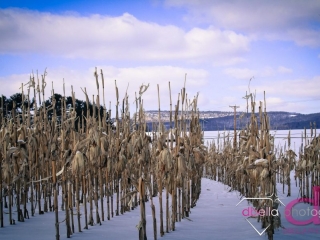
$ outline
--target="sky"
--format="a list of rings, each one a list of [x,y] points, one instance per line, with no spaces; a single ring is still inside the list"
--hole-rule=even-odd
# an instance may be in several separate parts
[[[113,110],[116,103],[115,90],[115,79],[119,90],[119,101],[123,100],[127,91],[131,112],[135,109],[135,94],[139,93],[140,85],[149,85],[149,89],[142,95],[144,110],[158,110],[157,86],[159,86],[161,110],[170,110],[169,81],[171,88],[173,108],[177,103],[178,95],[185,84],[188,103],[198,94],[198,109],[204,111],[233,111],[230,106],[239,105],[238,111],[246,111],[245,95],[252,92],[257,102],[264,101],[264,91],[267,111],[283,111],[303,113],[311,113],[320,112],[320,1],[316,0],[228,0],[224,1],[212,0],[156,0],[134,1],[49,1],[13,1],[1,0],[0,7],[0,93],[8,97],[20,91],[21,84],[28,83],[31,74],[40,79],[46,70],[45,98],[49,97],[53,86],[55,93],[63,93],[63,80],[65,84],[65,95],[71,95],[71,85],[77,98],[86,99],[81,89],[86,88],[90,98],[97,95],[96,83],[94,74],[95,68],[103,73],[105,81],[105,98],[107,109],[110,103]],[[103,93],[100,74],[100,95]],[[24,85],[25,94],[29,85]]]

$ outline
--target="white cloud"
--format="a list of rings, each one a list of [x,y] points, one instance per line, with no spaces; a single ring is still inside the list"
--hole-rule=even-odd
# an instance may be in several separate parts
[[[267,95],[272,96],[276,96],[289,97],[297,99],[312,99],[319,98],[320,80],[320,76],[316,76],[310,79],[296,79],[282,80],[276,81],[272,83],[263,83],[252,81],[251,89],[256,89],[257,92],[261,94],[265,91]]]
[[[250,92],[256,94],[256,102],[259,103],[260,101],[264,102],[264,92],[266,96],[267,111],[280,111],[297,112],[304,113],[319,112],[319,93],[318,89],[320,89],[320,75],[309,78],[304,78],[278,79],[271,78],[261,79],[255,77],[250,83]],[[234,85],[230,88],[230,92],[235,96],[239,96],[239,93],[244,93],[249,90],[248,86],[248,82],[243,82],[240,84]],[[241,102],[239,99],[239,103],[237,102],[238,106]],[[242,94],[243,97],[246,94]]]
[[[272,104],[271,105],[283,104],[283,99],[282,99],[278,97],[268,97],[267,96],[266,101],[268,105]]]
[[[297,45],[301,46],[320,47],[320,30],[307,29],[299,28],[294,28],[296,29],[292,29],[288,30],[287,35],[288,33],[288,38],[294,39]]]
[[[193,28],[187,31],[172,25],[163,26],[155,23],[142,21],[127,13],[117,17],[112,17],[99,15],[83,16],[66,14],[62,15],[15,9],[0,9],[0,30],[1,34],[0,43],[0,53],[5,54],[38,53],[73,58],[119,60],[180,60],[198,62],[210,61],[214,63],[224,62],[231,64],[242,60],[241,55],[249,49],[250,39],[243,35],[230,31],[210,27],[205,29],[201,28]]]
[[[304,103],[286,101],[285,98],[277,97],[266,97],[266,103],[267,111],[281,111],[296,112],[301,113],[305,111],[306,107]]]
[[[224,73],[234,78],[239,79],[244,79],[248,80],[253,77],[256,73],[256,71],[251,69],[245,68],[226,68],[224,71]]]
[[[110,101],[113,109],[116,101],[115,86],[115,79],[119,90],[119,102],[123,99],[128,86],[129,103],[132,109],[136,106],[133,103],[135,99],[135,92],[139,93],[139,88],[141,84],[150,85],[147,91],[143,94],[144,108],[148,110],[154,109],[158,109],[157,84],[159,84],[161,105],[161,109],[170,109],[169,98],[169,80],[171,87],[173,108],[176,103],[178,94],[183,87],[184,83],[185,73],[187,73],[186,89],[188,94],[188,99],[192,99],[207,83],[208,74],[205,70],[199,69],[173,67],[171,66],[154,66],[150,67],[146,66],[131,68],[118,68],[111,66],[100,66],[97,68],[100,76],[100,69],[103,70],[105,82],[105,95],[107,108]],[[86,98],[79,87],[86,88],[90,100],[92,100],[92,96],[97,94],[95,79],[93,74],[95,69],[91,68],[86,70],[74,70],[62,68],[56,69],[47,69],[48,74],[46,78],[47,85],[46,90],[46,99],[50,96],[51,90],[51,82],[53,82],[55,93],[63,94],[63,87],[62,80],[65,79],[66,96],[71,96],[71,85],[72,85],[77,98],[83,100]],[[15,93],[20,92],[21,83],[27,83],[29,78],[29,74],[23,74],[19,75],[13,75],[5,77],[0,77],[0,81],[3,89],[7,90],[0,93],[8,97]],[[102,89],[101,78],[99,75],[100,87],[100,95],[102,96]],[[27,90],[25,86],[25,94]]]
[[[18,88],[20,88],[22,83],[24,84],[27,83],[29,78],[30,78],[30,74],[14,74],[7,77],[0,77],[1,86],[1,90],[0,95],[3,95],[7,97],[11,96],[11,95],[22,91]],[[26,87],[24,87],[25,93],[26,91]]]
[[[294,41],[298,45],[315,47],[320,45],[319,29],[315,30],[314,26],[320,23],[320,5],[318,1],[308,0],[301,1],[291,0],[264,1],[256,0],[236,0],[230,1],[208,0],[166,0],[165,5],[173,7],[185,7],[187,10],[185,20],[191,23],[206,23],[225,28],[244,32],[258,38],[273,39],[290,40]]]
[[[257,77],[271,77],[275,75],[275,70],[271,67],[266,67],[264,68],[257,73]]]
[[[176,67],[170,66],[145,66],[124,68],[120,68],[112,66],[98,66],[98,70],[103,69],[105,84],[105,96],[107,109],[110,101],[114,117],[115,104],[116,100],[115,93],[115,79],[119,89],[119,99],[121,104],[129,83],[128,94],[131,113],[135,111],[135,92],[139,93],[139,87],[143,84],[150,84],[149,88],[143,95],[143,103],[146,110],[154,110],[158,109],[157,88],[158,83],[160,90],[161,110],[170,109],[168,83],[170,80],[172,92],[172,102],[173,108],[176,104],[178,95],[183,87],[185,74],[187,72],[186,90],[187,88],[188,99],[192,99],[198,92],[200,92],[198,106],[200,110],[215,110],[230,111],[229,105],[241,105],[240,112],[245,110],[246,101],[242,98],[248,90],[249,79],[252,77],[252,73],[257,74],[250,83],[250,91],[257,94],[256,102],[263,101],[263,92],[265,91],[267,99],[267,111],[286,111],[310,113],[318,111],[317,105],[319,100],[320,76],[316,76],[312,78],[298,79],[275,80],[269,77],[261,78],[261,71],[269,68],[267,67],[261,70],[245,69],[227,69],[231,77],[222,77],[223,81],[217,81],[218,78],[212,77],[208,71],[201,69]],[[91,101],[93,95],[97,94],[95,79],[93,75],[94,67],[81,70],[62,68],[48,69],[46,95],[46,99],[49,97],[51,89],[51,82],[53,81],[55,93],[62,93],[62,79],[65,78],[66,91],[66,95],[70,96],[72,84],[76,94],[76,98],[84,100],[84,95],[79,87],[86,88]],[[8,97],[20,91],[21,83],[27,83],[29,78],[29,74],[22,74],[20,75],[12,75],[4,77],[0,77],[1,87],[0,95],[3,94]],[[232,81],[232,78],[242,76],[245,81]],[[102,95],[101,79],[99,75],[100,83],[100,95]]]
[[[279,74],[280,73],[285,73],[283,74],[288,73],[292,73],[292,69],[284,67],[285,66],[279,66],[278,69]]]
[[[275,72],[275,71],[273,68],[269,67],[264,67],[264,68],[257,70],[245,68],[226,68],[224,71],[225,74],[234,78],[239,79],[243,79],[248,80],[253,77],[258,78],[262,78],[274,76]]]

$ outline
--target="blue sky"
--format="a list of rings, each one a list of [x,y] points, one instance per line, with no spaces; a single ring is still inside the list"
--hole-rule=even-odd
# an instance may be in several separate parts
[[[49,4],[35,1],[0,1],[0,70],[1,94],[9,96],[19,91],[20,83],[27,83],[32,72],[38,72],[40,77],[47,67],[47,80],[46,96],[50,95],[52,81],[56,92],[62,92],[63,78],[66,84],[66,94],[70,95],[72,84],[77,98],[85,99],[80,87],[86,87],[90,96],[97,94],[93,72],[96,67],[103,70],[106,82],[106,101],[114,107],[115,103],[114,79],[119,87],[120,98],[124,97],[128,85],[129,102],[133,108],[134,97],[141,84],[151,84],[143,96],[145,110],[157,109],[157,84],[159,84],[161,96],[161,109],[170,109],[168,82],[170,81],[174,103],[184,83],[185,72],[187,74],[186,89],[190,100],[199,92],[198,103],[199,110],[214,110],[231,111],[229,105],[238,105],[240,111],[246,110],[246,101],[242,98],[249,90],[256,95],[256,101],[263,101],[263,92],[266,92],[267,110],[307,113],[320,112],[320,1],[306,0],[276,0],[269,1],[247,0],[228,0],[224,1],[212,0],[146,0],[144,1],[53,1]]]

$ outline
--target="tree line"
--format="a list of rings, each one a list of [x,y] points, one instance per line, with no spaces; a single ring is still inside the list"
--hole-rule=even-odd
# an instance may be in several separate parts
[[[0,108],[1,115],[0,124],[3,124],[3,122],[11,118],[14,112],[16,117],[17,116],[22,113],[23,110],[33,113],[35,109],[37,104],[39,109],[45,107],[47,110],[47,116],[49,120],[53,117],[54,108],[59,121],[59,119],[64,107],[62,103],[62,99],[65,98],[65,103],[66,111],[71,113],[71,110],[75,109],[76,115],[76,119],[75,126],[78,131],[78,126],[82,127],[82,123],[86,124],[86,121],[83,121],[83,116],[87,116],[87,112],[89,111],[89,115],[93,116],[94,110],[97,116],[99,112],[101,119],[103,119],[104,114],[104,110],[101,105],[99,110],[98,107],[90,102],[87,107],[86,101],[75,99],[75,107],[73,104],[72,97],[70,96],[65,97],[60,94],[55,93],[45,101],[38,101],[34,98],[29,98],[28,96],[24,96],[20,93],[15,93],[9,97],[9,98],[3,95],[0,98]],[[108,112],[106,109],[106,117],[105,121],[109,124],[114,128],[114,121],[110,117]]]

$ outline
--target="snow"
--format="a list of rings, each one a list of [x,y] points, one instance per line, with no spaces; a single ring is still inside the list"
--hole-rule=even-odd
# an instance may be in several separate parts
[[[264,234],[260,237],[256,231],[252,228],[242,215],[241,211],[249,206],[244,200],[239,206],[235,206],[240,202],[240,197],[238,193],[234,191],[230,192],[228,187],[213,180],[202,178],[202,192],[200,198],[195,207],[191,209],[191,213],[188,219],[184,219],[180,222],[176,223],[176,231],[167,233],[161,239],[184,240],[190,240],[197,239],[201,240],[224,239],[250,240],[251,239],[268,239]],[[93,240],[112,239],[138,239],[138,231],[136,226],[139,222],[140,211],[139,207],[134,210],[119,216],[115,216],[108,221],[105,213],[105,221],[100,225],[89,226],[88,230],[83,229],[84,225],[84,215],[82,215],[82,231],[80,234],[77,229],[76,216],[74,218],[75,232],[70,238],[82,240],[89,239]],[[8,214],[5,214],[5,228],[0,229],[0,239],[18,240],[19,239],[32,240],[55,239],[54,214],[55,213],[51,212],[40,215],[36,212],[35,216],[25,220],[25,222],[18,222],[14,225],[8,225]],[[320,232],[319,226],[311,224],[307,229],[305,226],[295,226],[287,222],[284,216],[284,207],[280,205],[279,210],[281,214],[282,224],[286,229],[276,230],[274,239],[294,239],[298,240],[307,239],[317,239]],[[146,202],[147,234],[148,239],[153,239],[151,210],[150,205],[150,201]],[[296,199],[298,194],[298,188],[294,187],[293,174],[292,175],[292,197],[286,197],[285,194],[277,194],[284,204],[288,204],[292,200]],[[65,222],[60,224],[60,239],[66,239],[66,231]],[[158,198],[154,198],[154,202],[157,214],[157,226],[159,231],[159,211]],[[289,231],[297,233],[316,231],[318,229],[318,233],[294,234],[288,234]],[[248,219],[255,225],[259,231],[262,231],[255,219]],[[64,221],[64,212],[59,210],[59,221]],[[12,218],[17,219],[15,211]],[[282,185],[278,185],[278,190],[282,189]],[[7,208],[4,212],[8,212]],[[160,237],[158,232],[158,240]],[[76,211],[74,208],[74,215]],[[31,213],[29,209],[30,217]]]
[[[189,217],[176,224],[176,231],[171,231],[167,233],[161,238],[159,234],[159,229],[160,223],[158,198],[153,198],[156,209],[157,217],[157,225],[158,239],[182,240],[210,240],[215,239],[219,240],[228,239],[246,240],[263,239],[267,239],[266,234],[259,235],[246,220],[242,213],[243,209],[251,206],[245,201],[236,206],[241,201],[241,196],[236,191],[230,191],[229,187],[208,178],[202,178],[202,191],[200,197],[195,207],[191,209],[191,213]],[[108,221],[106,212],[105,213],[105,218],[101,226],[97,224],[90,226],[88,230],[84,229],[84,213],[81,217],[81,222],[82,232],[78,232],[76,213],[76,208],[74,208],[74,222],[75,232],[70,239],[86,240],[85,239],[95,240],[110,239],[138,239],[138,231],[136,227],[140,220],[140,211],[139,206],[135,209],[120,216],[115,216]],[[32,240],[55,239],[55,221],[54,212],[50,212],[39,215],[37,209],[34,217],[31,217],[30,205],[28,207],[30,219],[25,219],[25,222],[17,222],[16,206],[13,207],[13,218],[16,220],[15,225],[9,225],[8,215],[4,213],[5,223],[5,227],[0,229],[0,239],[7,240]],[[285,216],[285,206],[279,206],[282,224],[286,229],[281,229],[275,231],[274,239],[288,240],[319,239],[320,230],[319,225],[311,224],[307,226],[296,226],[288,222]],[[277,195],[282,202],[287,205],[291,201],[297,199],[299,194],[299,190],[294,180],[294,172],[291,172],[291,197],[286,197],[287,187],[285,185],[285,193],[282,192],[282,183],[277,186],[278,191]],[[146,204],[147,235],[148,239],[153,239],[153,230],[150,200]],[[67,239],[65,222],[61,222],[65,219],[64,212],[60,210],[61,201],[59,199],[59,212],[60,230],[60,239]],[[250,218],[249,220],[261,233],[262,229],[256,219]],[[165,190],[163,193],[163,207],[165,208]],[[297,206],[302,209],[306,204],[302,203]],[[104,200],[104,207],[106,211],[106,200]],[[164,212],[164,230],[165,228],[165,211]],[[114,196],[114,210],[116,200]],[[93,214],[95,221],[95,207]],[[8,213],[8,209],[4,209],[6,213]]]

